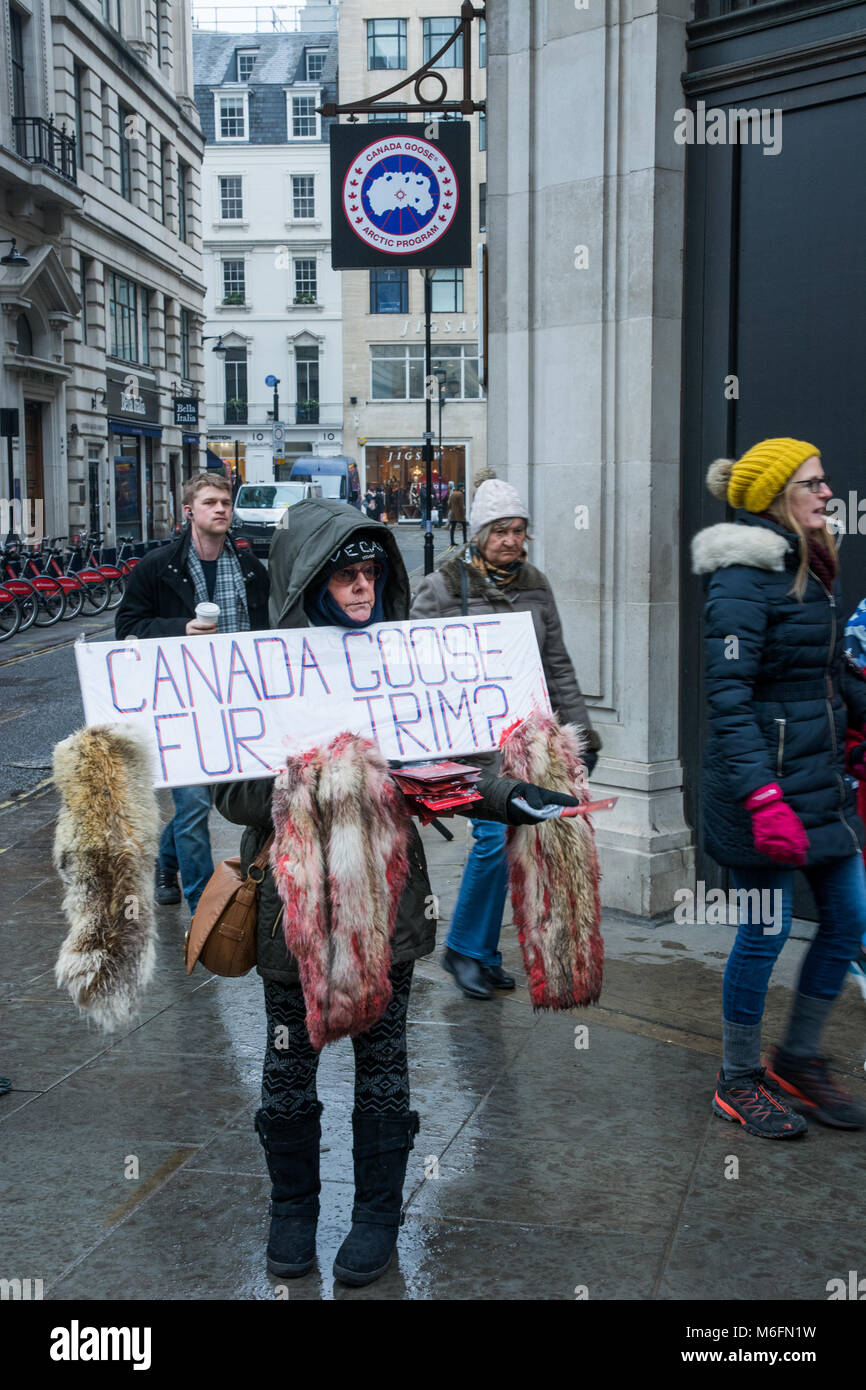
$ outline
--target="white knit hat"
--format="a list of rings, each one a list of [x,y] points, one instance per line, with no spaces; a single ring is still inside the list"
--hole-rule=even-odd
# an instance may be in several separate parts
[[[471,505],[469,516],[469,529],[472,538],[489,523],[507,518],[519,517],[529,521],[529,512],[515,488],[505,481],[497,478],[493,478],[483,481],[478,488]]]

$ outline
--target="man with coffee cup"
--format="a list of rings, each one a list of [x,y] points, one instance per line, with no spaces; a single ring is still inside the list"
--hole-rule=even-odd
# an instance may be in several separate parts
[[[187,524],[178,539],[145,555],[129,576],[124,597],[116,612],[115,630],[118,641],[128,637],[209,636],[215,633],[268,629],[268,573],[250,549],[237,550],[228,535],[232,517],[232,496],[230,482],[217,471],[197,474],[184,485],[183,506]],[[155,899],[159,905],[181,902],[177,881],[178,869],[191,915],[214,869],[207,821],[211,805],[211,789],[208,785],[172,788],[176,814],[162,832],[156,868]]]

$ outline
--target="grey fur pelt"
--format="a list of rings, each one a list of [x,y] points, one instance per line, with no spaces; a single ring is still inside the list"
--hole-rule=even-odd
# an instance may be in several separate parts
[[[141,993],[154,972],[156,934],[153,907],[153,880],[159,820],[148,750],[138,739],[116,729],[96,726],[77,731],[54,748],[54,779],[62,798],[54,842],[54,864],[66,888],[62,906],[70,927],[54,969],[58,988],[66,988],[84,1015],[107,1033],[127,1025],[137,1013]]]

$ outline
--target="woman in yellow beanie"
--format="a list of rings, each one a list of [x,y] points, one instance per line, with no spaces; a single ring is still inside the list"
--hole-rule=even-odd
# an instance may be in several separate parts
[[[820,1050],[820,1038],[866,924],[866,873],[861,853],[865,837],[844,765],[846,730],[866,727],[866,682],[843,655],[843,616],[838,607],[838,558],[834,539],[827,525],[826,504],[832,493],[817,447],[804,441],[782,438],[761,441],[737,460],[716,460],[706,478],[712,494],[743,513],[735,523],[722,523],[698,533],[692,544],[693,569],[705,579],[705,668],[710,730],[702,777],[705,849],[722,865],[730,867],[740,906],[740,924],[725,972],[723,991],[723,1061],[712,1102],[715,1113],[764,1138],[791,1138],[803,1132],[807,1123],[791,1102],[827,1125],[851,1129],[866,1125],[866,1112],[834,1084]],[[770,974],[791,927],[793,868],[803,868],[818,907],[819,929],[805,956],[785,1036],[768,1069],[761,1061],[761,1026]]]

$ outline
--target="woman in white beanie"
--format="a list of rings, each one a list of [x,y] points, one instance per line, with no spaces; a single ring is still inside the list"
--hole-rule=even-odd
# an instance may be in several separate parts
[[[515,489],[502,479],[490,478],[479,484],[469,514],[470,546],[423,580],[410,610],[413,618],[526,611],[532,616],[551,703],[562,722],[582,726],[587,744],[585,763],[591,775],[602,743],[591,724],[571,660],[566,650],[555,600],[546,577],[527,560],[526,543],[529,512]],[[497,823],[472,820],[474,845],[468,860],[448,936],[443,964],[468,998],[491,999],[494,989],[514,989],[515,979],[503,972],[499,941],[508,882],[504,827]]]

